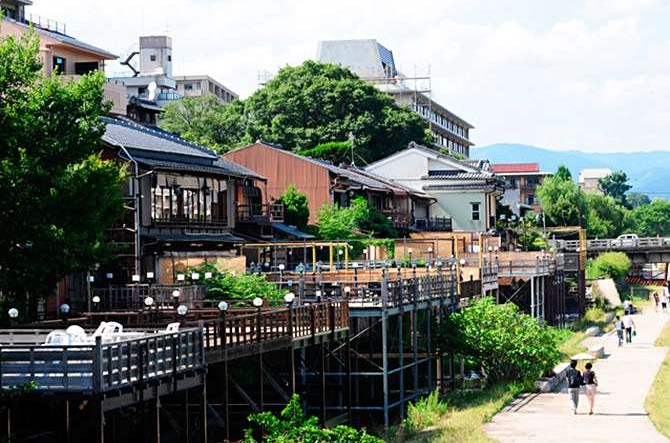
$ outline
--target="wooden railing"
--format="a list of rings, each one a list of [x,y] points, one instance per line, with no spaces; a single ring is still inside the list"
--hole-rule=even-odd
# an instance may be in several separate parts
[[[251,205],[238,205],[236,208],[236,220],[242,222],[252,222],[271,221],[280,222],[284,220],[284,208],[282,204],[253,204]]]
[[[166,377],[175,377],[187,371],[194,371],[204,368],[205,360],[202,329],[192,328],[173,333],[154,333],[144,337],[108,342],[103,342],[99,336],[92,344],[48,345],[32,343],[35,339],[44,337],[29,330],[24,336],[30,344],[17,344],[17,333],[12,338],[14,344],[0,346],[0,387],[7,388],[32,382],[36,384],[35,391],[85,392],[102,393]]]
[[[100,288],[92,288],[91,295],[100,297],[99,307],[93,304],[92,308],[99,311],[120,310],[124,310],[128,309],[133,310],[142,309],[145,307],[144,300],[148,297],[152,298],[155,306],[173,306],[176,302],[187,305],[190,308],[196,308],[201,307],[206,294],[206,287],[203,285],[186,285],[182,286],[174,285],[128,285],[124,286],[112,286]],[[172,296],[175,290],[179,291],[179,297]]]
[[[218,230],[228,228],[228,220],[224,218],[203,217],[203,218],[198,217],[194,218],[182,216],[181,217],[176,216],[170,217],[156,218],[152,219],[153,225],[157,227],[172,227],[174,228],[178,227],[191,228],[215,228]]]
[[[419,230],[428,231],[452,231],[452,219],[449,217],[432,217],[427,219],[417,219],[415,222],[414,227]]]
[[[494,262],[498,270],[498,276],[505,278],[529,276],[549,275],[556,271],[556,261],[552,258],[547,258],[541,257],[534,260],[501,260],[495,259]]]

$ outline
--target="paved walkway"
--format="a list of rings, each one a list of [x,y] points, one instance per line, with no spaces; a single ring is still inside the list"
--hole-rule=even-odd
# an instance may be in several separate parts
[[[593,363],[599,382],[593,417],[588,415],[588,401],[585,395],[580,396],[578,415],[573,415],[565,387],[560,392],[543,394],[528,394],[521,397],[493,418],[492,422],[484,426],[487,434],[503,443],[510,442],[640,442],[649,443],[670,441],[655,430],[644,408],[644,400],[656,374],[667,352],[667,348],[654,347],[653,343],[670,316],[651,311],[633,317],[639,331],[632,344],[618,349],[616,335],[612,333],[596,339],[605,345],[606,358]]]

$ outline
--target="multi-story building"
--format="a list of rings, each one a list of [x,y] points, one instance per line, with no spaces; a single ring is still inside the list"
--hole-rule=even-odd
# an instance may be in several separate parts
[[[513,164],[492,164],[491,169],[495,174],[503,178],[505,182],[505,190],[502,198],[501,203],[508,206],[514,214],[518,216],[523,215],[524,212],[530,210],[536,213],[540,213],[541,209],[539,200],[537,196],[537,188],[550,173],[540,171],[539,163],[517,163]]]
[[[75,80],[82,75],[95,71],[104,71],[106,60],[115,60],[117,56],[107,51],[81,41],[67,34],[65,24],[46,18],[27,13],[25,7],[33,4],[31,0],[0,0],[0,8],[3,13],[3,18],[0,24],[0,37],[12,35],[16,37],[26,34],[32,27],[40,40],[39,51],[39,57],[44,67],[44,72],[47,76],[56,75],[62,76],[63,80]],[[105,98],[113,103],[111,113],[125,115],[127,103],[123,85],[110,81],[104,86]]]
[[[183,97],[198,97],[209,94],[213,94],[217,99],[220,104],[226,104],[238,99],[239,95],[212,78],[206,75],[189,75],[187,76],[175,76],[177,93]]]
[[[416,87],[417,78],[423,85],[430,77],[410,78],[397,71],[392,51],[372,39],[365,40],[352,40],[320,41],[316,58],[321,62],[337,64],[347,67],[364,80],[374,84],[380,90],[391,95],[397,104],[407,106],[421,116],[428,124],[435,139],[434,147],[455,154],[468,157],[470,148],[474,144],[469,140],[470,130],[475,127],[431,98],[429,87]]]
[[[604,178],[612,173],[612,170],[608,168],[588,168],[580,170],[578,179],[579,187],[582,191],[602,192],[601,188],[600,190],[599,180]]]
[[[454,230],[482,232],[495,228],[496,220],[496,202],[503,191],[500,179],[491,171],[488,162],[481,160],[461,161],[437,151],[411,142],[407,148],[369,165],[364,169],[407,187],[423,192],[432,198],[434,203],[428,207],[429,212],[425,214],[419,213],[415,210],[415,217],[428,219],[447,217],[451,218]]]
[[[168,36],[142,36],[139,40],[139,51],[132,52],[123,63],[132,71],[132,76],[114,77],[115,81],[125,84],[127,96],[154,101],[160,106],[185,97],[201,96],[207,94],[213,94],[220,103],[224,104],[238,98],[238,95],[207,75],[187,76],[173,76],[172,45],[172,39]],[[139,65],[136,69],[130,62],[135,56],[139,56]]]

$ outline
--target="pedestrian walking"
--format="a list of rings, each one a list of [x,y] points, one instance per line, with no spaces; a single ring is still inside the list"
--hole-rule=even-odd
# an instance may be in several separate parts
[[[590,408],[589,415],[593,414],[594,405],[595,401],[596,390],[598,383],[598,381],[595,373],[592,369],[592,364],[588,362],[585,366],[585,370],[583,376],[585,387],[585,393],[587,397],[589,404]]]
[[[653,297],[655,304],[655,312],[658,312],[659,304],[659,296],[657,292],[656,291],[653,295]]]
[[[580,388],[583,383],[583,379],[582,375],[580,371],[576,369],[577,364],[577,360],[571,360],[570,364],[570,368],[566,371],[566,377],[568,385],[568,393],[572,408],[574,414],[577,414],[579,400]]]
[[[668,300],[669,298],[668,289],[666,286],[663,291],[661,297],[661,307],[663,312],[666,312],[667,310]]]
[[[628,343],[632,343],[632,336],[634,331],[635,325],[632,316],[628,313],[627,312],[624,316],[623,321],[623,325],[625,330],[626,342]]]
[[[624,310],[624,314],[630,314],[632,313],[632,309],[631,308],[632,304],[630,300],[625,300],[623,303]]]
[[[624,327],[623,322],[620,317],[617,314],[615,324],[615,328],[618,339],[618,345],[619,347],[623,346],[624,336]]]

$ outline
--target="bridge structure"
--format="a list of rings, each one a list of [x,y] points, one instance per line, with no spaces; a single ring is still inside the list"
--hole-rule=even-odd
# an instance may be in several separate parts
[[[670,262],[670,237],[647,237],[634,239],[627,238],[623,239],[592,239],[586,241],[586,254],[592,256],[604,252],[614,251],[626,253],[631,259],[634,264],[655,263],[666,263]],[[579,240],[563,240],[555,239],[550,241],[550,244],[555,250],[563,252],[574,252],[579,251],[580,245]]]

